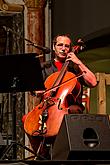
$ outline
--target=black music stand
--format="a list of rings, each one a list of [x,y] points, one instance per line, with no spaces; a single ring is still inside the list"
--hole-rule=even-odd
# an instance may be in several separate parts
[[[40,90],[44,90],[45,88],[43,81],[42,69],[41,68],[40,61],[36,53],[28,53],[24,54],[8,55],[0,55],[0,93],[12,93],[13,99],[15,104],[16,104],[16,92],[22,92]],[[12,145],[10,145],[10,146],[3,155],[2,159],[3,159],[8,151],[13,145],[13,158],[16,159],[16,146],[14,145],[18,145],[29,151],[33,153],[31,150],[24,146],[24,147],[20,144],[16,142],[16,115],[15,106],[14,104],[14,107],[12,109],[12,118],[13,126]]]
[[[37,54],[35,53],[28,53],[26,54],[6,55],[0,55],[0,91],[1,93],[14,92],[23,92],[27,91],[42,90],[46,88],[44,86],[42,72],[39,58],[37,58]]]

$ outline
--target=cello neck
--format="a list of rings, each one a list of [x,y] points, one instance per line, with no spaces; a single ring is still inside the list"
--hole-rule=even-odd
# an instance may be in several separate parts
[[[58,86],[59,85],[61,81],[64,76],[67,69],[67,67],[69,63],[69,61],[65,61],[65,63],[64,63],[62,68],[55,82],[54,83],[53,87],[56,86]]]

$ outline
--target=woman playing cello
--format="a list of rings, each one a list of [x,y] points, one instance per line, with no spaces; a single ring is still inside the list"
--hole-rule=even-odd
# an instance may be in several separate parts
[[[83,86],[86,86],[91,88],[96,86],[97,84],[96,78],[93,72],[90,71],[75,54],[75,53],[72,49],[72,42],[69,36],[64,34],[65,35],[59,35],[55,37],[53,41],[53,45],[54,59],[50,61],[42,63],[42,71],[45,82],[45,85],[47,89],[54,89],[50,92],[47,92],[47,93],[43,95],[41,103],[31,112],[25,116],[24,125],[25,132],[31,136],[30,141],[33,149],[36,153],[39,150],[37,144],[37,142],[35,146],[35,142],[42,140],[42,149],[40,148],[39,154],[43,156],[45,159],[49,159],[49,155],[48,151],[51,144],[53,145],[55,138],[57,134],[64,115],[64,114],[79,113],[83,113],[84,109],[82,102]],[[40,130],[38,127],[39,119],[40,118],[45,118],[43,125],[42,123]],[[35,126],[36,129],[34,129],[34,122],[38,122]],[[61,82],[64,82],[64,86],[62,86]],[[33,116],[31,120],[31,115],[33,115],[34,114],[34,118]],[[27,125],[31,125],[32,122],[32,126],[28,127]],[[67,81],[72,78],[72,81]],[[35,117],[36,116],[38,116],[38,119]],[[32,127],[32,131],[30,131],[31,129]],[[77,76],[80,75],[82,76]],[[43,136],[43,141],[42,139]]]

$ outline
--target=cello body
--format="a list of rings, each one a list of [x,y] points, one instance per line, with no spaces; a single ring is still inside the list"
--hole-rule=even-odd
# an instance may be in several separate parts
[[[78,82],[76,77],[73,73],[66,71],[66,72],[61,81],[60,84],[62,84],[60,87],[54,88],[53,89],[49,91],[54,85],[55,80],[56,80],[59,75],[59,72],[56,72],[51,75],[47,78],[45,82],[45,86],[48,92],[44,93],[43,98],[39,105],[34,108],[33,110],[28,113],[24,123],[24,129],[27,134],[31,136],[43,136],[48,137],[57,135],[62,122],[63,118],[65,114],[68,114],[68,107],[66,103],[66,96],[72,92],[73,90],[73,89],[77,88],[77,92],[76,92],[74,97],[77,98],[78,95],[80,90],[80,85]]]

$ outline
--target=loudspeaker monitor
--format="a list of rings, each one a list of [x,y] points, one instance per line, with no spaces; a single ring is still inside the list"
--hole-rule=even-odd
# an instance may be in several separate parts
[[[52,159],[55,160],[102,160],[110,160],[109,156],[110,154],[110,131],[109,127],[110,127],[109,119],[108,115],[103,115],[95,114],[97,115],[91,114],[68,114],[64,116],[60,129],[55,141],[52,151]]]

